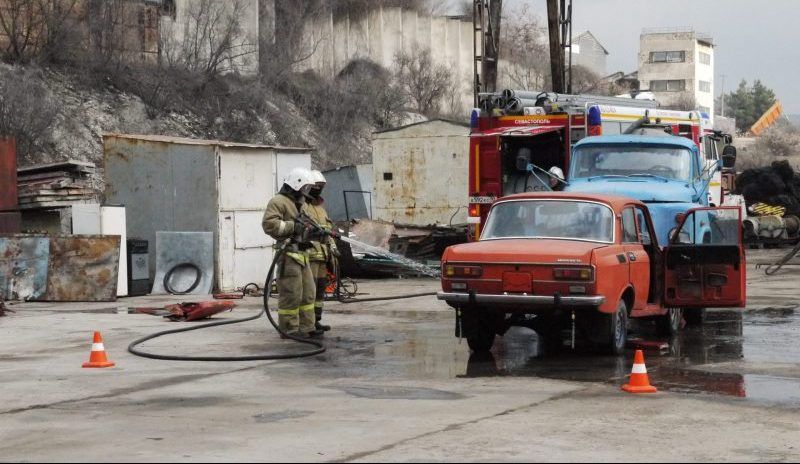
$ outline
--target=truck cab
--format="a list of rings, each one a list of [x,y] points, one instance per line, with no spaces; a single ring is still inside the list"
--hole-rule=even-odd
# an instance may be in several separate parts
[[[663,135],[612,135],[589,137],[582,140],[574,146],[567,177],[569,183],[563,190],[574,193],[603,194],[619,195],[637,199],[648,205],[659,243],[666,244],[687,211],[697,207],[710,206],[709,186],[714,176],[719,170],[719,163],[707,164],[703,158],[697,145],[688,138],[665,134]]]

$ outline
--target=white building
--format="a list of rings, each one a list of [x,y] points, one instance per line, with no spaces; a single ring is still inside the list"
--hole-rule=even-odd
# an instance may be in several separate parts
[[[697,109],[706,113],[713,118],[714,110],[714,45],[711,37],[689,29],[645,29],[640,36],[639,69],[638,75],[642,91],[651,91],[662,106],[684,109]]]
[[[590,31],[586,31],[573,38],[571,49],[573,66],[582,66],[590,70],[599,76],[606,76],[606,57],[610,54],[605,48]]]

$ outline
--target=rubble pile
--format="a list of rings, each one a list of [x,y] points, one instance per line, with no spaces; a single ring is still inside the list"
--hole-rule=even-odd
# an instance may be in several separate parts
[[[748,206],[758,203],[764,203],[774,206],[786,207],[786,215],[800,216],[800,176],[792,167],[788,161],[775,161],[770,166],[745,170],[737,176],[736,183],[737,193],[744,195]]]

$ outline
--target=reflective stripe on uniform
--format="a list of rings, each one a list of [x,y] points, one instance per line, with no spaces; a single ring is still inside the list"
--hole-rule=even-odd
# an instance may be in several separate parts
[[[279,309],[278,312],[279,315],[288,316],[295,316],[299,314],[300,308],[296,308],[292,309]]]
[[[299,264],[302,266],[306,266],[308,263],[308,258],[306,255],[299,253],[291,252],[287,252],[286,255],[294,260]]]
[[[300,306],[299,311],[308,312],[313,312],[315,309],[315,305],[313,302],[312,304]]]
[[[286,221],[281,220],[278,232],[278,235],[281,236],[283,235],[287,226],[288,225]]]

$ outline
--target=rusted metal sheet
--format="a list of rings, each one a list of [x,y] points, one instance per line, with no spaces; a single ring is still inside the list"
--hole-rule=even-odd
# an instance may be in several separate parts
[[[15,211],[5,212],[0,212],[0,234],[18,234],[21,230],[21,214]]]
[[[45,236],[33,236],[9,235],[0,237],[0,291],[5,299],[24,300],[43,298],[46,292],[49,257],[49,239]]]
[[[14,138],[0,138],[0,211],[18,210],[17,164],[16,159],[16,143]]]
[[[120,236],[66,236],[50,237],[50,260],[48,270],[47,291],[42,301],[116,301],[120,247]]]

